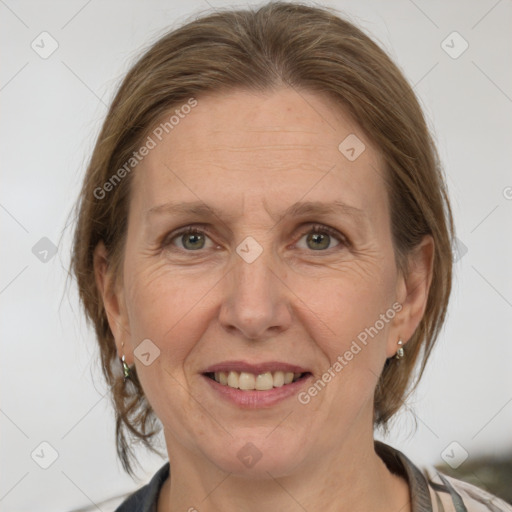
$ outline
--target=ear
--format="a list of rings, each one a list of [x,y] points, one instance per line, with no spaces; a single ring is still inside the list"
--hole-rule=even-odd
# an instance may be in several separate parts
[[[425,235],[421,242],[408,256],[408,270],[407,275],[399,275],[397,283],[397,301],[401,304],[402,308],[395,316],[390,336],[388,340],[387,353],[388,358],[394,356],[398,348],[398,340],[401,339],[405,345],[410,340],[423,317],[426,308],[428,296],[432,280],[435,243],[431,235]]]
[[[101,294],[109,325],[114,337],[119,357],[123,354],[128,365],[133,364],[133,359],[132,350],[130,342],[130,334],[128,318],[126,312],[123,289],[114,275],[109,264],[109,254],[102,240],[100,241],[95,248],[93,256],[94,271],[97,288]]]

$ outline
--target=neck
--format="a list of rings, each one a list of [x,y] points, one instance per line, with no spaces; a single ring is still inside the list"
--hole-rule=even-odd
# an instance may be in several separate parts
[[[362,435],[356,444],[347,442],[340,445],[338,450],[331,450],[330,455],[306,460],[289,475],[277,478],[268,473],[268,478],[253,479],[222,471],[205,458],[192,454],[166,433],[166,440],[170,459],[171,475],[162,488],[158,505],[158,512],[190,511],[213,512],[220,510],[231,512],[242,510],[249,512],[261,511],[262,507],[285,512],[297,512],[307,510],[321,510],[325,512],[361,512],[371,510],[377,512],[410,512],[409,488],[405,480],[391,473],[374,450],[372,431],[370,437]]]

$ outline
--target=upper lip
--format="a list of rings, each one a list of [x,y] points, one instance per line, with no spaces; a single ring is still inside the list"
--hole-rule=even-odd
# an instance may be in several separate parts
[[[203,371],[203,373],[230,372],[229,371],[245,372],[257,375],[269,372],[274,372],[278,371],[298,373],[307,373],[308,370],[300,366],[278,361],[272,361],[257,363],[250,363],[243,361],[225,361],[210,366]]]

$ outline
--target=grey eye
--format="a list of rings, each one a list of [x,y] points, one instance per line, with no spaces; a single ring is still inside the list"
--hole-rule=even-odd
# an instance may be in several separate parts
[[[201,233],[186,233],[181,235],[180,239],[182,243],[184,248],[192,250],[202,249],[205,244],[205,235]]]
[[[330,236],[326,234],[315,233],[311,233],[307,235],[307,240],[308,246],[314,250],[318,250],[325,249],[329,248],[330,242]],[[311,241],[311,246],[308,245]]]
[[[299,248],[312,250],[315,251],[320,251],[332,248],[340,244],[340,242],[335,235],[330,233],[327,231],[319,229],[315,229],[303,234],[298,243]],[[305,238],[305,246],[301,246],[300,243]],[[337,242],[334,245],[333,242]]]

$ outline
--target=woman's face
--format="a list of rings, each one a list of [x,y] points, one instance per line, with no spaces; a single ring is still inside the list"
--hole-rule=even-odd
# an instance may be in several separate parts
[[[321,96],[285,88],[265,95],[243,91],[198,97],[196,107],[180,110],[179,122],[150,134],[155,144],[134,171],[122,281],[106,305],[118,348],[135,367],[149,401],[163,424],[171,463],[181,453],[233,473],[284,475],[330,458],[337,448],[355,446],[372,438],[373,394],[385,360],[396,353],[398,338],[409,340],[421,316],[426,295],[421,280],[414,283],[415,292],[408,296],[408,284],[396,269],[383,164],[378,152],[350,117]],[[283,385],[287,373],[304,374],[297,381]],[[191,233],[177,232],[189,226]],[[263,389],[234,389],[238,386]]]

